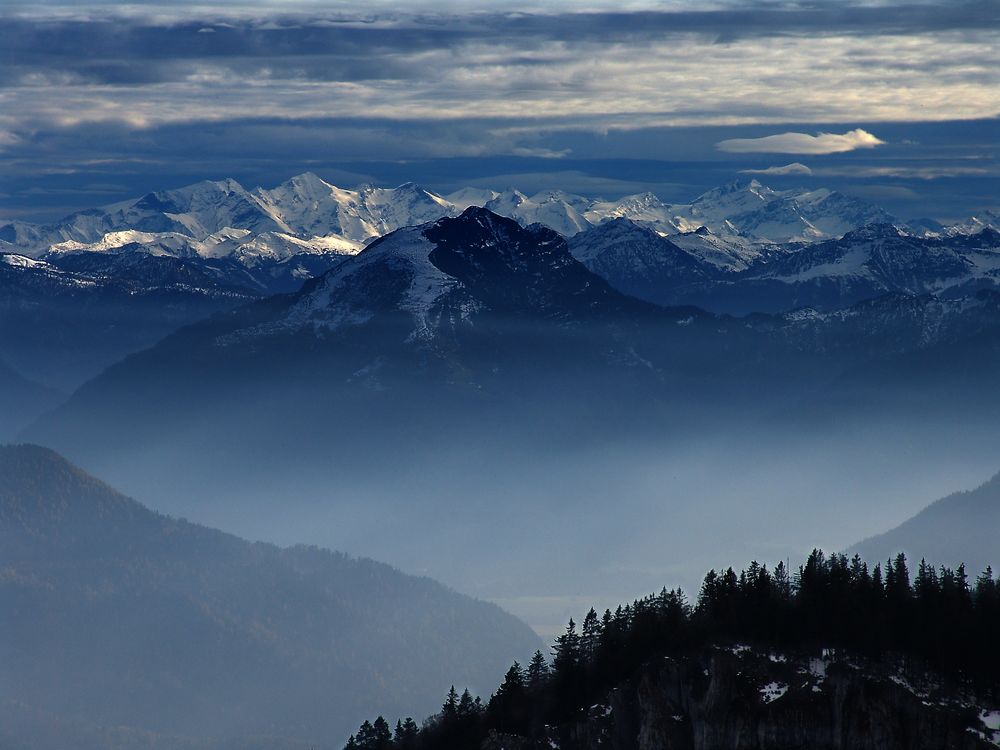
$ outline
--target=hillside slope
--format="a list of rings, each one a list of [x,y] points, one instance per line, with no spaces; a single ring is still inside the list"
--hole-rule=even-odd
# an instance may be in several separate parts
[[[200,747],[247,737],[271,737],[271,747],[342,738],[374,702],[391,705],[401,713],[422,715],[453,679],[485,687],[493,682],[510,658],[531,653],[538,641],[529,628],[495,606],[464,597],[431,580],[407,576],[383,564],[313,548],[285,548],[248,542],[221,532],[154,513],[79,470],[51,451],[31,446],[0,447],[0,664],[0,715],[16,714],[0,731],[0,745],[43,748],[89,747],[80,738],[114,730],[123,748],[140,747],[152,737],[188,737]],[[55,720],[70,733],[45,739]]]
[[[863,540],[851,549],[869,560],[883,560],[903,550],[911,559],[923,557],[955,563],[964,562],[970,573],[981,571],[988,565],[1000,570],[1000,474],[972,491],[959,492],[936,501],[898,526],[882,534]]]
[[[48,409],[53,407],[64,397],[59,393],[27,379],[0,360],[0,441],[9,438]]]

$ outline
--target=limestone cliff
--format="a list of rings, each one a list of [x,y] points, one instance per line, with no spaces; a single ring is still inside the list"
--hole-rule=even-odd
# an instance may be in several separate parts
[[[548,729],[548,736],[535,743],[519,737],[494,735],[485,743],[484,750],[541,748],[567,750],[920,750],[990,750],[1000,747],[1000,712],[991,711],[955,684],[942,684],[929,674],[916,675],[900,666],[875,663],[827,651],[816,657],[761,654],[745,647],[712,650],[697,656],[663,659],[647,665],[574,722]]]

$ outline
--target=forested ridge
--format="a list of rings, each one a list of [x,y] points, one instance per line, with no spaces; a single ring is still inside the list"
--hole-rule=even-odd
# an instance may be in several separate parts
[[[396,722],[394,730],[384,716],[364,723],[347,743],[346,750],[399,750],[477,748],[491,735],[544,740],[548,727],[581,718],[612,689],[654,658],[690,655],[711,646],[739,644],[764,651],[818,653],[840,648],[872,663],[889,662],[934,675],[955,691],[972,693],[996,701],[1000,696],[1000,582],[989,567],[971,582],[964,568],[935,567],[922,560],[913,574],[903,553],[871,569],[861,558],[816,551],[792,574],[783,562],[771,568],[755,562],[739,573],[731,568],[706,574],[696,602],[692,605],[680,589],[662,591],[600,615],[592,608],[579,625],[571,618],[565,632],[555,639],[550,660],[539,650],[525,668],[515,661],[487,702],[452,687],[440,711],[418,726],[412,717]]]
[[[151,511],[47,449],[28,445],[0,447],[0,748],[78,749],[153,747],[143,733],[168,747],[218,748],[233,737],[234,746],[252,747],[252,738],[266,737],[268,748],[303,747],[321,737],[341,739],[372,704],[391,702],[397,711],[435,708],[437,696],[454,678],[486,686],[511,658],[534,649],[540,641],[528,626],[491,604],[465,597],[432,580],[404,574],[385,564],[314,547],[282,547],[253,541]]]

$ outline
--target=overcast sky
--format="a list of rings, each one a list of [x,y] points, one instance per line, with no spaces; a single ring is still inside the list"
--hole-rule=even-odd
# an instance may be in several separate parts
[[[879,201],[903,217],[954,218],[1000,204],[1000,0],[931,3],[749,2],[520,3],[386,2],[47,3],[6,1],[0,15],[0,218],[49,219],[73,210],[206,178],[234,177],[248,185],[271,185],[306,169],[345,186],[413,180],[444,192],[468,183],[531,190],[554,186],[607,198],[651,188],[667,200],[680,200],[744,174],[775,185],[828,185]]]

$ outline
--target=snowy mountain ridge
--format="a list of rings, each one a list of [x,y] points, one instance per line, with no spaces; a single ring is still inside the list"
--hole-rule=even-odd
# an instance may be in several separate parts
[[[610,220],[624,217],[669,237],[699,233],[700,242],[688,241],[689,246],[702,245],[720,263],[737,267],[756,256],[761,247],[775,244],[809,243],[838,237],[868,223],[900,223],[873,204],[834,191],[797,189],[777,191],[754,180],[739,180],[704,193],[687,204],[669,204],[649,192],[608,200],[590,198],[560,190],[544,190],[530,196],[512,187],[501,191],[470,186],[443,196],[409,182],[392,189],[367,185],[352,189],[340,188],[311,173],[303,173],[275,187],[248,190],[233,179],[201,182],[173,190],[152,192],[136,199],[78,212],[50,225],[13,222],[0,227],[0,249],[36,258],[52,252],[102,252],[130,245],[149,252],[181,257],[261,254],[278,259],[299,252],[351,254],[375,239],[397,229],[457,215],[470,206],[481,206],[526,225],[540,223],[568,237]],[[989,212],[969,221],[969,227],[980,228],[996,224],[996,215]]]
[[[870,224],[850,231],[839,238],[804,245],[771,247],[755,255],[728,256],[720,249],[721,263],[710,256],[705,246],[691,247],[692,239],[706,240],[706,231],[666,237],[645,226],[620,217],[569,238],[569,248],[575,257],[619,291],[659,305],[693,305],[712,312],[741,315],[757,312],[779,313],[807,306],[828,312],[887,294],[928,295],[952,299],[968,296],[982,289],[1000,289],[1000,233],[987,228],[977,234],[933,237],[911,236],[890,223]]]

